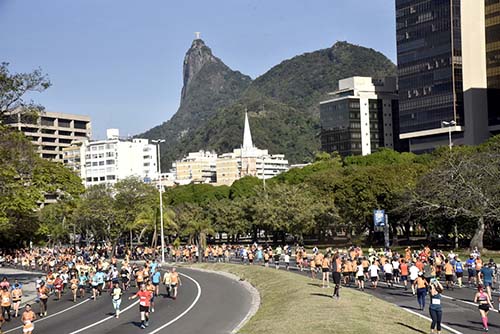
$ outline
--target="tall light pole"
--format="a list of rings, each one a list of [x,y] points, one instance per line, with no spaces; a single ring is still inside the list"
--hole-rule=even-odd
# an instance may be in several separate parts
[[[163,139],[159,139],[157,140],[152,140],[152,142],[156,144],[157,148],[158,170],[159,185],[160,213],[160,223],[161,245],[161,251],[162,263],[165,263],[165,252],[164,235],[163,212],[163,203],[162,199],[163,185],[161,175],[161,167],[160,144],[166,141]]]
[[[448,127],[449,141],[449,149],[451,152],[453,144],[452,143],[451,130],[452,126],[455,126],[456,124],[457,123],[453,120],[449,121],[442,121],[442,125]],[[455,218],[454,227],[454,234],[455,236],[454,241],[455,245],[455,249],[458,249],[458,228],[457,223]]]
[[[449,121],[442,121],[442,125],[448,127],[449,141],[449,148],[451,151],[452,147],[452,136],[451,134],[452,126],[455,126],[456,124],[457,123],[453,120]]]

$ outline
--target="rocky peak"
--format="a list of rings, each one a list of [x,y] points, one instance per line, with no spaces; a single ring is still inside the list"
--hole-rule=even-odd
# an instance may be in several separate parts
[[[198,39],[194,39],[190,48],[187,52],[184,59],[183,68],[183,78],[182,99],[184,99],[187,93],[190,84],[192,80],[205,64],[219,61],[212,53],[211,49],[208,47],[206,45],[202,39],[196,38]]]

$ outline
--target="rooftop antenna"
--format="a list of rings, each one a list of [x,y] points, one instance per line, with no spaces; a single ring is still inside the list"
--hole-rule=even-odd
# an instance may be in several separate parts
[[[195,32],[195,40],[201,39],[201,32]]]

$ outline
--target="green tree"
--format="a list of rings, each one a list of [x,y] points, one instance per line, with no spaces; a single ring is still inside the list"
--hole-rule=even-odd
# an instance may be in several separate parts
[[[4,62],[0,64],[0,125],[2,122],[3,118],[12,113],[17,114],[13,116],[28,117],[36,115],[43,110],[42,106],[24,100],[24,96],[28,93],[37,92],[41,92],[50,87],[50,83],[46,76],[38,69],[30,73],[21,73],[11,74],[8,68],[9,64]]]

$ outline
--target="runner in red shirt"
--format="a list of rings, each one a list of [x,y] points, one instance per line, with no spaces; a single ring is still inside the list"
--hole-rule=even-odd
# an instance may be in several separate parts
[[[138,297],[139,297],[139,308],[141,320],[141,328],[143,329],[149,326],[149,309],[151,304],[152,292],[147,290],[145,284],[141,284],[140,289],[136,294],[128,298],[130,299],[134,299]]]

